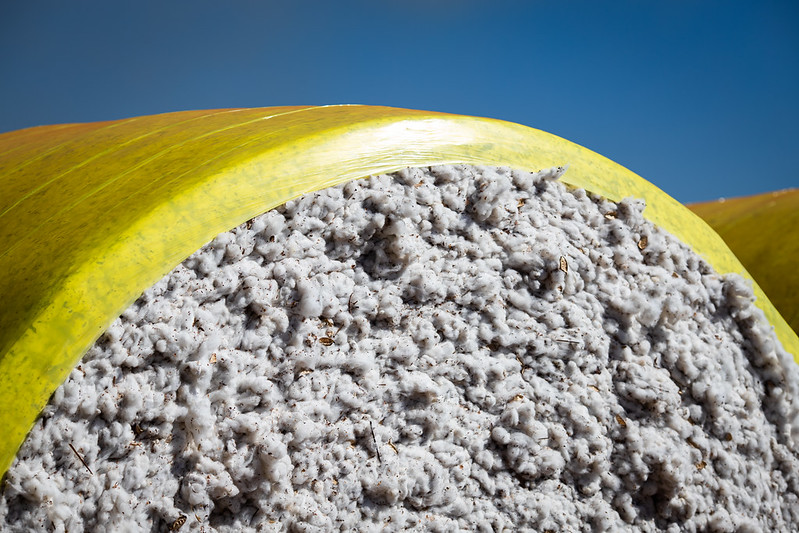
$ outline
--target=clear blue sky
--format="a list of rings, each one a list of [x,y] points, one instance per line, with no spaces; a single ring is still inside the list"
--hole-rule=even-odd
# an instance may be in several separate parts
[[[346,103],[377,104],[499,118],[532,126],[572,140],[627,166],[684,203],[799,186],[799,1],[637,0],[633,1],[507,0],[240,1],[168,0],[127,2],[84,0],[9,0],[0,5],[0,132],[50,123],[93,121],[188,109]]]

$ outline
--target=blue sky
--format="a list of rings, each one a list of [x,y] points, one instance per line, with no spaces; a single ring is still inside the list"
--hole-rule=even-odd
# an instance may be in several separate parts
[[[623,164],[685,203],[799,186],[799,1],[630,0],[624,1],[403,0],[275,1],[140,0],[136,2],[30,0],[2,2],[0,9],[0,132],[51,123],[95,121],[187,109],[315,104],[358,103],[424,109],[498,118],[531,126],[565,137]]]

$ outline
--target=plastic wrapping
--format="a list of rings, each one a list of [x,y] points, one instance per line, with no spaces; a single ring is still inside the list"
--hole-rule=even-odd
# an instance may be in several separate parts
[[[0,268],[4,301],[0,311],[0,470],[4,474],[44,404],[103,330],[148,287],[216,235],[297,196],[357,178],[413,166],[453,163],[503,165],[532,171],[554,166],[570,165],[562,181],[617,201],[630,195],[647,200],[646,217],[690,245],[719,272],[737,272],[751,278],[718,235],[697,216],[662,191],[625,168],[585,148],[542,131],[498,120],[374,106],[328,106],[188,111],[97,123],[38,127],[0,135]],[[799,340],[755,283],[757,301],[788,351],[799,356]]]

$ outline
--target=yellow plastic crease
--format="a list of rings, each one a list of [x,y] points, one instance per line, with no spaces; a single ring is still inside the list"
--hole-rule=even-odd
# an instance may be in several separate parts
[[[490,119],[374,106],[329,106],[187,111],[108,122],[38,127],[0,135],[0,267],[3,299],[0,316],[0,472],[4,474],[44,404],[103,330],[146,289],[214,236],[295,197],[356,178],[416,166],[451,163],[501,165],[534,171],[553,166],[570,165],[563,181],[616,200],[632,195],[647,200],[646,217],[687,243],[720,272],[747,273],[721,239],[694,214],[653,185],[623,167],[583,147],[547,133],[516,124]],[[755,284],[756,298],[786,349],[799,355],[799,340]]]

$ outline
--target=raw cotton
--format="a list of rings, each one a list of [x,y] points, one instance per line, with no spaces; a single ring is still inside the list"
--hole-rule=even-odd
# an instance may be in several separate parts
[[[443,166],[375,177],[304,196],[215,238],[145,293],[107,330],[51,399],[8,472],[0,503],[2,531],[459,531],[787,531],[799,523],[799,451],[796,421],[799,373],[754,302],[750,286],[737,275],[720,276],[688,248],[643,219],[643,201],[630,199],[614,204],[557,182],[562,168],[533,174],[502,168]]]

